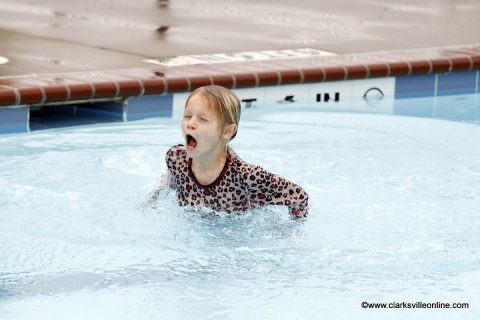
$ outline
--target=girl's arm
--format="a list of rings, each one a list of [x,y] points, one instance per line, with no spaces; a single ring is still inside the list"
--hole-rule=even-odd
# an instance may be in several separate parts
[[[243,175],[243,177],[248,187],[250,201],[254,206],[275,205],[283,205],[288,206],[291,215],[293,219],[302,219],[306,217],[308,213],[308,194],[298,185],[286,179],[265,170],[259,166],[254,166],[250,172]]]
[[[152,191],[150,191],[147,201],[143,203],[142,207],[150,207],[155,205],[159,198],[163,198],[167,195],[170,188],[175,188],[175,182],[171,175],[170,171],[167,170],[167,172],[161,176],[160,182],[156,185]]]

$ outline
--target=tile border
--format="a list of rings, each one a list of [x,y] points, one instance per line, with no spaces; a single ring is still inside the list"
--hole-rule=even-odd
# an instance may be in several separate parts
[[[338,81],[384,77],[408,76],[480,70],[480,44],[466,46],[419,49],[311,57],[291,59],[279,59],[263,61],[248,61],[187,66],[81,72],[47,75],[11,77],[0,77],[0,107],[22,105],[42,105],[57,102],[90,101],[101,99],[115,99],[153,95],[161,95],[185,92],[189,92],[200,86],[211,84],[221,85],[231,89],[306,83]]]

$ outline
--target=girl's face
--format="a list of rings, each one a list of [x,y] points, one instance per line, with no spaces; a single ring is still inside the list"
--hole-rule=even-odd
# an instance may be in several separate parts
[[[213,155],[217,152],[223,150],[225,143],[225,141],[222,136],[222,127],[220,122],[212,110],[208,107],[206,99],[200,94],[196,94],[190,98],[190,99],[184,110],[184,114],[182,122],[182,130],[188,155],[193,158],[197,158],[201,156],[206,156]]]

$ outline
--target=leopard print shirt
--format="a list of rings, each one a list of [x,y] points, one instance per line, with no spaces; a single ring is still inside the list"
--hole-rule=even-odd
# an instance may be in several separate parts
[[[199,183],[196,179],[191,168],[192,159],[188,157],[185,146],[177,145],[169,149],[166,154],[166,160],[169,176],[169,186],[175,189],[177,200],[180,206],[205,207],[221,212],[237,213],[268,205],[282,205],[287,206],[293,219],[306,218],[308,211],[308,194],[299,186],[283,178],[269,172],[260,167],[248,163],[240,159],[231,148],[228,148],[227,160],[221,173],[215,181],[206,186]]]

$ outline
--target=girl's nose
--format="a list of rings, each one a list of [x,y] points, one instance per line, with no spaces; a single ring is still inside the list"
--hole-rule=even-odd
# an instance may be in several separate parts
[[[187,128],[191,129],[195,129],[195,126],[194,117],[192,117],[188,120],[187,124]]]

